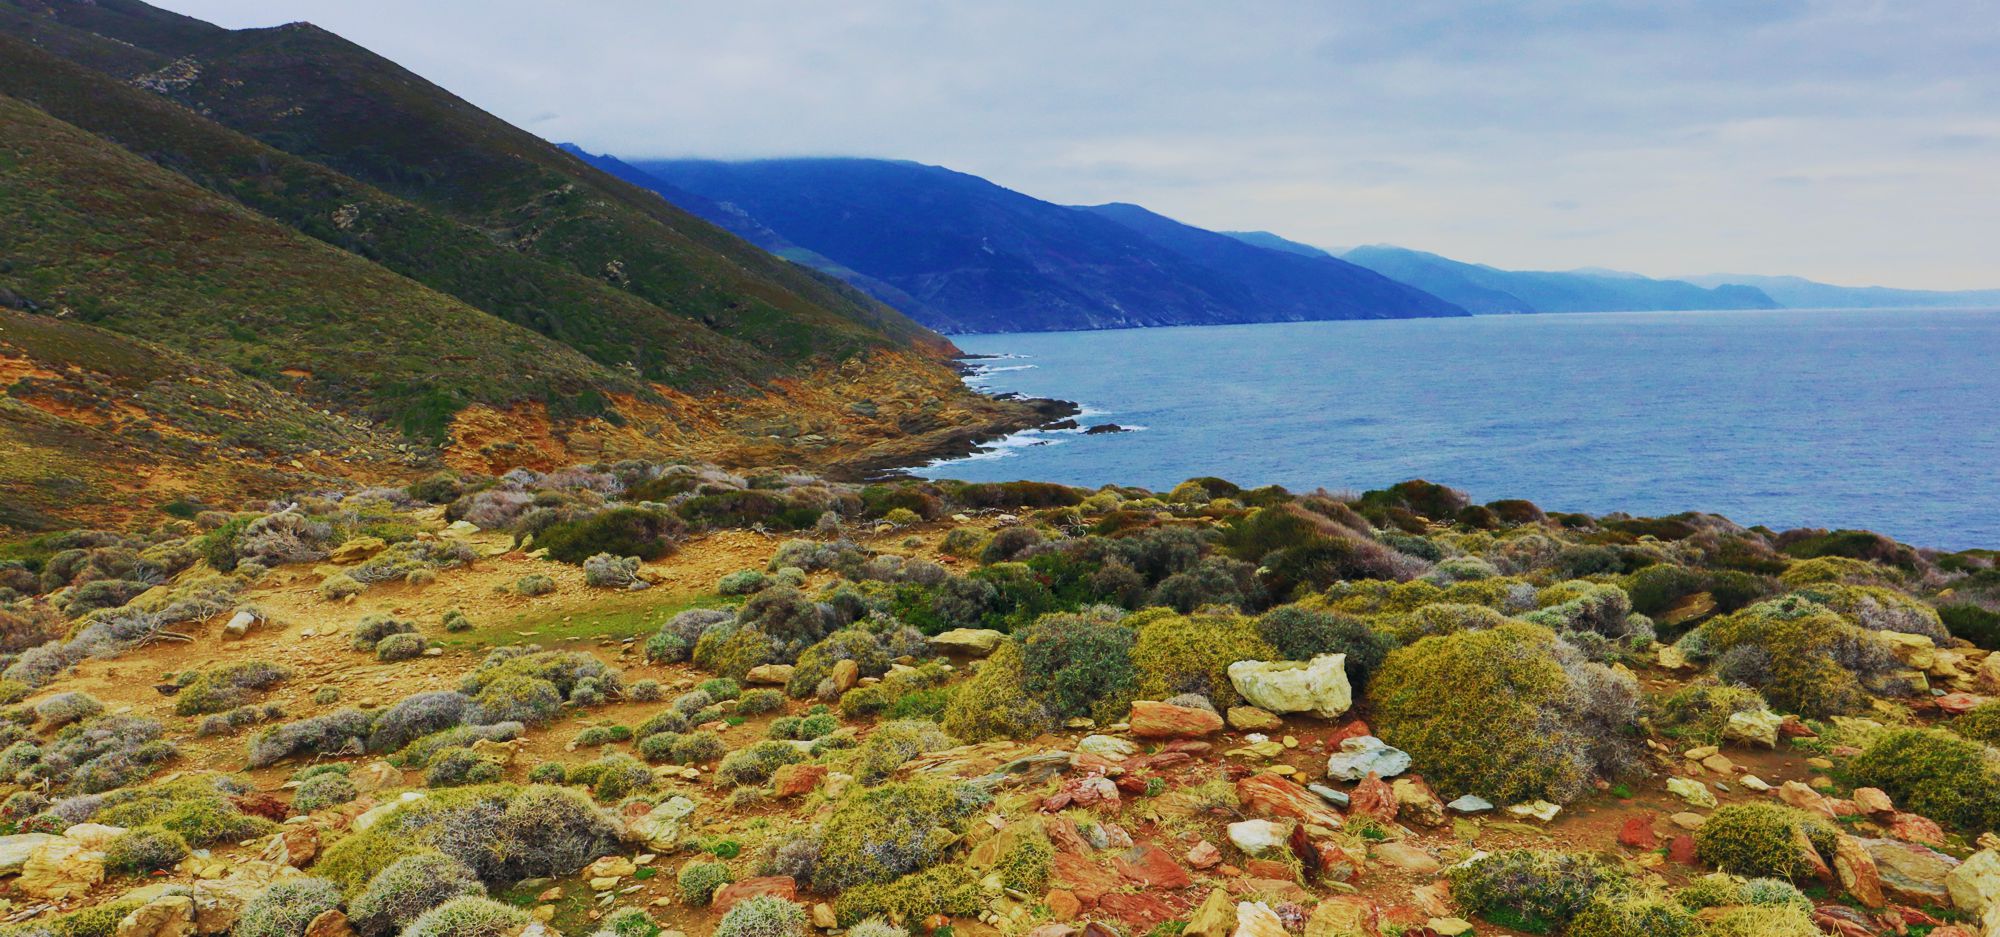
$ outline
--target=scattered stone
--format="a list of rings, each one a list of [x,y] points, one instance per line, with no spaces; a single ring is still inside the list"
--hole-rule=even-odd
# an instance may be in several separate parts
[[[797,797],[810,793],[818,788],[829,772],[828,765],[815,763],[800,763],[781,766],[773,775],[774,795],[779,798]]]
[[[1513,816],[1526,819],[1531,818],[1545,823],[1550,822],[1560,813],[1561,807],[1545,800],[1537,800],[1532,802],[1510,805],[1505,808],[1505,812]]]
[[[1293,782],[1271,774],[1254,774],[1241,779],[1236,786],[1236,794],[1243,807],[1252,812],[1330,828],[1338,828],[1343,824],[1340,815],[1325,804],[1320,798]]]
[[[1082,903],[1075,893],[1066,889],[1049,889],[1044,899],[1044,903],[1050,910],[1051,916],[1060,921],[1073,920],[1082,913]]]
[[[655,852],[673,852],[680,847],[683,834],[683,823],[697,808],[695,802],[683,796],[675,796],[655,806],[647,813],[627,823],[627,838]]]
[[[258,621],[257,615],[251,611],[247,609],[237,611],[223,627],[222,634],[225,640],[239,640],[245,637],[254,628]]]
[[[1767,709],[1733,713],[1724,725],[1724,739],[1769,748],[1776,748],[1783,718]]]
[[[336,907],[317,914],[307,925],[303,937],[353,937],[355,932],[344,912]]]
[[[1189,917],[1181,932],[1184,937],[1231,937],[1236,929],[1237,905],[1223,889],[1216,888],[1211,890],[1203,901]]]
[[[1836,817],[1837,813],[1826,798],[1805,784],[1797,781],[1785,781],[1778,789],[1779,799],[1787,805],[1830,819]]]
[[[1254,732],[1264,732],[1275,731],[1283,727],[1283,720],[1275,714],[1264,709],[1253,706],[1234,706],[1227,709],[1226,720],[1230,727],[1239,731]]]
[[[1658,840],[1653,828],[1653,822],[1651,816],[1635,816],[1627,819],[1621,827],[1618,837],[1618,842],[1625,847],[1637,850],[1649,851],[1658,847]]]
[[[113,937],[189,937],[196,932],[195,900],[187,895],[170,894],[156,897],[125,915],[116,925]]]
[[[1445,805],[1424,781],[1418,776],[1396,779],[1392,784],[1392,793],[1397,803],[1399,818],[1420,826],[1435,827],[1442,826],[1446,821]]]
[[[1320,784],[1315,783],[1306,785],[1307,789],[1335,807],[1348,807],[1350,800],[1348,793]]]
[[[1960,863],[1957,859],[1921,845],[1886,839],[1863,839],[1859,841],[1874,861],[1882,887],[1887,895],[1902,903],[1918,907],[1942,905],[1950,902],[1949,879]]]
[[[1947,888],[1953,907],[1977,915],[2000,907],[2000,850],[1985,848],[1966,858],[1947,878]]]
[[[1377,937],[1381,932],[1382,923],[1380,914],[1372,902],[1358,895],[1331,895],[1316,906],[1304,929],[1304,937]]]
[[[1446,804],[1447,808],[1455,813],[1463,815],[1471,815],[1488,812],[1495,810],[1495,805],[1489,801],[1476,795],[1466,794]]]
[[[1288,932],[1282,918],[1269,906],[1262,901],[1254,902],[1239,902],[1236,907],[1236,924],[1231,937],[1288,937]]]
[[[828,679],[832,682],[835,692],[842,693],[857,686],[860,676],[858,664],[852,658],[843,658],[835,662],[829,673]]]
[[[1691,806],[1700,809],[1714,809],[1718,804],[1715,794],[1701,781],[1690,778],[1676,776],[1668,779],[1666,785],[1668,792],[1678,797]]]
[[[1355,815],[1373,817],[1384,822],[1394,822],[1398,806],[1391,785],[1375,774],[1369,773],[1357,786],[1350,796],[1350,812]]]
[[[1005,634],[997,630],[959,628],[945,631],[928,639],[932,647],[940,652],[975,657],[986,657],[993,653],[1005,638]]]
[[[723,914],[736,904],[753,897],[774,896],[789,900],[796,900],[797,890],[795,882],[791,876],[764,876],[749,878],[723,886],[715,892],[710,905],[715,914]]]
[[[1080,739],[1076,745],[1076,751],[1096,756],[1111,762],[1120,762],[1139,753],[1139,746],[1131,740],[1102,734],[1093,734]]]
[[[1707,817],[1701,814],[1689,812],[1679,812],[1670,816],[1669,820],[1678,827],[1691,832],[1700,829],[1707,821]]]
[[[1887,794],[1878,788],[1868,787],[1861,787],[1854,790],[1851,797],[1855,805],[1862,813],[1873,816],[1895,813],[1893,802]]]
[[[1288,829],[1284,826],[1269,820],[1251,819],[1228,824],[1226,832],[1233,845],[1247,855],[1258,856],[1283,848],[1287,843]]]
[[[1254,705],[1274,713],[1306,712],[1327,719],[1336,718],[1353,707],[1352,689],[1346,675],[1344,654],[1318,655],[1309,661],[1236,661],[1227,668],[1232,685],[1240,695]]]
[[[1408,842],[1398,841],[1391,841],[1374,844],[1370,850],[1371,857],[1386,864],[1409,871],[1424,874],[1435,872],[1441,867],[1437,860],[1421,848]]]
[[[1358,781],[1371,774],[1384,778],[1394,777],[1409,769],[1411,761],[1409,754],[1387,745],[1371,734],[1344,739],[1340,744],[1340,750],[1329,757],[1327,764],[1327,777],[1345,781]]]
[[[102,853],[88,848],[82,843],[65,837],[58,837],[42,844],[33,850],[23,864],[20,876],[15,883],[17,889],[30,896],[55,900],[82,898],[105,879],[104,858]]]
[[[1772,786],[1755,775],[1747,774],[1740,777],[1738,781],[1744,788],[1756,792],[1768,792],[1772,790]]]
[[[44,833],[22,833],[0,837],[0,875],[19,873],[31,854],[40,846],[48,842],[62,838],[56,835]]]
[[[1672,862],[1686,866],[1694,866],[1698,863],[1696,843],[1691,835],[1684,833],[1676,835],[1668,844],[1668,857]]]
[[[754,685],[765,685],[782,686],[789,682],[795,665],[768,663],[750,668],[745,675],[745,682]]]
[[[1137,844],[1114,858],[1112,864],[1121,874],[1136,882],[1153,887],[1172,889],[1185,887],[1193,883],[1191,877],[1165,850],[1151,843]]]
[[[1132,734],[1142,738],[1190,738],[1215,734],[1223,729],[1223,722],[1220,716],[1209,710],[1191,707],[1183,707],[1156,701],[1134,701],[1128,721]]]
[[[1877,864],[1867,848],[1856,838],[1842,833],[1836,841],[1832,864],[1844,889],[1857,901],[1869,908],[1881,908],[1887,903]]]

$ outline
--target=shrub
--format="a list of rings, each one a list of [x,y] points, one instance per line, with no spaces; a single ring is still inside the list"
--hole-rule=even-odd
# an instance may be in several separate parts
[[[1709,922],[1705,937],[1819,937],[1823,933],[1817,925],[1810,911],[1790,906],[1748,906],[1724,909]]]
[[[1563,927],[1584,911],[1601,892],[1624,888],[1630,881],[1629,874],[1612,862],[1594,854],[1535,849],[1515,849],[1498,852],[1454,867],[1447,872],[1456,904],[1500,925],[1539,933]]]
[[[399,932],[424,913],[452,899],[466,895],[483,896],[486,890],[470,868],[458,860],[433,852],[419,852],[396,860],[374,876],[349,907],[349,918],[357,933],[365,937],[382,937]]]
[[[446,748],[432,756],[425,771],[426,787],[439,788],[476,784],[487,784],[499,781],[503,775],[503,767],[497,759],[466,747]]]
[[[927,869],[890,882],[860,884],[842,891],[835,902],[836,921],[842,924],[862,922],[872,918],[891,916],[910,921],[921,921],[933,915],[974,916],[986,906],[986,900],[976,875],[962,865],[952,864]],[[857,926],[849,933],[866,933]]]
[[[772,638],[756,628],[729,625],[708,630],[694,647],[690,658],[696,666],[739,681],[747,678],[749,671],[760,665],[771,662],[779,657],[779,646]]]
[[[999,738],[1028,739],[1052,729],[1057,723],[1045,705],[1027,694],[1024,688],[1024,654],[1019,642],[1008,641],[1002,643],[979,667],[976,673],[958,689],[944,711],[942,725],[949,734],[964,740],[976,742]]]
[[[480,740],[501,742],[520,737],[526,728],[521,722],[502,722],[489,725],[469,726],[457,726],[421,737],[409,743],[389,759],[393,763],[406,769],[426,767],[435,757],[448,750],[468,747]]]
[[[925,720],[899,720],[881,724],[863,740],[856,753],[852,769],[862,783],[875,784],[885,779],[904,764],[919,755],[955,747],[960,743],[940,729],[935,723]]]
[[[1991,701],[1978,705],[1961,716],[1946,723],[1944,727],[1965,738],[1991,745],[2000,745],[2000,701]]]
[[[640,559],[636,556],[620,558],[607,553],[600,553],[587,558],[583,564],[586,584],[591,586],[613,588],[627,588],[637,582]]]
[[[668,555],[676,548],[685,529],[679,520],[671,515],[637,507],[625,507],[605,510],[577,520],[557,522],[542,530],[535,538],[536,546],[547,549],[549,558],[572,564],[581,564],[594,555],[609,554],[619,557],[635,557],[642,561],[652,561]]]
[[[1561,632],[1591,633],[1613,640],[1651,640],[1653,636],[1652,624],[1642,616],[1633,615],[1629,596],[1616,585],[1571,581],[1543,589],[1537,600],[1554,603],[1522,616],[1524,620]]]
[[[292,809],[298,813],[309,813],[325,807],[352,802],[359,794],[353,782],[342,773],[324,773],[305,780],[296,791],[292,803]]]
[[[553,578],[545,574],[536,573],[524,576],[517,580],[514,587],[517,594],[529,597],[536,597],[553,593],[557,590],[557,586]]]
[[[721,576],[717,585],[717,593],[724,596],[751,595],[768,587],[769,579],[763,572],[755,570],[742,570]]]
[[[317,587],[316,592],[321,599],[327,601],[337,601],[359,595],[368,587],[345,572],[337,572],[326,577]]]
[[[860,792],[839,802],[822,826],[820,857],[813,884],[823,890],[836,890],[866,883],[886,883],[937,864],[956,841],[971,817],[986,806],[988,796],[978,787],[966,783],[926,779],[892,783]]]
[[[463,694],[452,691],[430,691],[405,697],[377,716],[367,741],[367,749],[372,752],[397,751],[419,738],[457,726],[463,721],[471,700]]]
[[[835,664],[842,660],[854,660],[860,676],[879,676],[889,669],[890,657],[874,633],[851,627],[834,632],[806,649],[798,657],[785,691],[797,699],[813,695],[821,682],[829,676]]]
[[[94,697],[81,691],[70,691],[53,695],[36,704],[34,712],[49,728],[54,729],[100,715],[104,710],[104,705]]]
[[[1724,685],[1708,680],[1693,682],[1669,696],[1661,705],[1660,720],[1663,728],[1677,730],[1680,737],[1709,744],[1720,744],[1730,716],[1740,712],[1757,712],[1767,709],[1766,701],[1756,691],[1741,687]]]
[[[373,718],[360,710],[348,708],[323,715],[265,728],[251,737],[247,746],[250,766],[254,768],[268,766],[293,755],[308,754],[326,755],[363,752],[372,727]]]
[[[265,834],[277,827],[272,821],[243,813],[228,797],[246,790],[225,776],[186,776],[173,782],[115,791],[84,805],[96,808],[70,818],[66,822],[93,821],[129,829],[156,828],[180,835],[191,847],[203,847],[223,842],[247,840]],[[58,812],[75,804],[67,800],[57,807]]]
[[[412,633],[400,633],[385,637],[376,644],[376,655],[379,661],[390,662],[406,660],[421,657],[428,648],[428,641],[420,635]]]
[[[807,756],[796,746],[784,741],[767,740],[754,743],[729,754],[717,768],[716,777],[720,782],[734,786],[759,785],[768,782],[779,767],[808,760]]]
[[[613,823],[583,795],[569,789],[543,786],[516,788],[505,785],[490,785],[433,792],[427,799],[405,803],[366,830],[348,835],[323,853],[314,870],[356,893],[383,868],[404,856],[430,848],[463,862],[484,882],[510,884],[524,878],[566,876],[617,847],[618,837]]]
[[[391,635],[413,633],[417,630],[410,622],[398,620],[386,615],[368,615],[355,625],[352,638],[353,649],[359,651],[373,651],[381,640]]]
[[[1158,700],[1182,693],[1199,693],[1221,708],[1235,705],[1239,699],[1227,674],[1229,664],[1243,660],[1274,660],[1278,652],[1261,638],[1252,619],[1234,616],[1178,615],[1160,609],[1134,614],[1125,624],[1138,630],[1130,657],[1139,674],[1138,697]]]
[[[1554,636],[1544,628],[1517,623],[1429,638],[1390,653],[1369,688],[1374,714],[1371,723],[1385,742],[1409,752],[1440,791],[1476,794],[1500,804],[1543,798],[1564,803],[1581,793],[1598,772],[1608,769],[1631,742],[1620,735],[1632,716],[1623,710],[1636,705],[1636,686],[1599,667],[1574,661],[1566,668]]]
[[[306,877],[283,880],[270,885],[244,904],[232,929],[232,937],[303,937],[308,924],[322,912],[339,908],[343,895],[334,883],[322,878]]]
[[[791,586],[775,586],[752,596],[744,605],[738,616],[740,625],[760,631],[787,649],[793,657],[826,635],[826,623],[818,605]]]
[[[696,688],[699,692],[707,694],[711,701],[720,701],[736,699],[742,694],[741,685],[735,680],[723,676],[702,681]]]
[[[290,668],[260,660],[248,660],[210,668],[192,676],[175,697],[175,711],[177,715],[187,716],[221,712],[243,705],[254,699],[255,692],[265,690],[290,677]]]
[[[1905,809],[1974,833],[2000,828],[2000,780],[1986,762],[1982,745],[1938,729],[1896,729],[1881,734],[1846,766],[1857,785],[1879,787]]]
[[[503,722],[518,722],[529,725],[538,725],[551,720],[559,713],[563,696],[553,682],[521,674],[509,674],[486,684],[474,698],[468,712],[468,720],[478,724],[491,724]]]
[[[104,847],[104,862],[107,869],[132,874],[142,874],[171,868],[187,857],[190,851],[187,841],[177,833],[157,828],[144,828],[127,831],[117,836]]]
[[[1597,937],[1705,937],[1707,930],[1702,921],[1678,904],[1651,895],[1620,895],[1616,896],[1598,896],[1571,923],[1569,932]]]
[[[1704,624],[1698,632],[1711,652],[1723,655],[1716,668],[1718,677],[1758,687],[1773,705],[1813,718],[1858,712],[1868,707],[1864,679],[1876,679],[1901,668],[1883,643],[1873,635],[1861,632],[1824,607],[1793,596],[1760,603]]]
[[[1131,657],[1137,634],[1117,622],[1116,615],[1097,609],[1083,614],[1046,614],[1020,633],[1024,689],[1041,701],[1059,719],[1094,715],[1101,721],[1112,722],[1122,715],[1136,692],[1139,679]]]
[[[727,865],[721,862],[703,861],[690,861],[681,867],[676,880],[683,903],[696,907],[704,907],[709,904],[716,890],[734,880]]]
[[[1346,654],[1345,669],[1350,682],[1357,689],[1363,687],[1391,648],[1392,642],[1374,631],[1365,621],[1351,616],[1289,605],[1270,610],[1256,620],[1257,633],[1285,660],[1310,660],[1314,657],[1327,654]]]
[[[593,762],[570,769],[568,773],[568,783],[588,786],[600,802],[615,803],[634,793],[651,789],[653,785],[653,773],[636,759],[621,753],[611,753]]]
[[[476,895],[460,895],[422,913],[402,931],[401,937],[502,937],[519,929],[531,920],[525,912],[506,904]]]
[[[783,692],[770,688],[758,688],[744,691],[737,701],[737,713],[744,715],[756,715],[779,710],[785,705]]]
[[[1790,879],[1812,872],[1813,866],[1798,844],[1801,833],[1823,857],[1831,857],[1838,832],[1831,824],[1805,812],[1787,806],[1765,803],[1724,804],[1694,833],[1698,856],[1702,861],[1730,873],[1752,876],[1772,876]]]
[[[807,932],[807,916],[803,908],[792,901],[774,895],[758,895],[739,902],[726,913],[715,929],[714,937],[804,937]]]
[[[703,731],[684,735],[676,740],[671,751],[672,760],[679,764],[702,764],[721,758],[728,749],[716,733]]]

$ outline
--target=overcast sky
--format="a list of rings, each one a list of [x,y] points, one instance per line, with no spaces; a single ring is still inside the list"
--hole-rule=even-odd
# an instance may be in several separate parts
[[[163,0],[164,6],[236,28],[307,19],[371,48],[538,135],[626,157],[852,155],[904,158],[952,167],[1053,202],[1132,201],[1204,228],[1264,229],[1320,246],[1393,243],[1511,268],[1603,266],[1661,275],[1725,272],[1796,274],[1837,283],[1943,288],[2000,287],[2000,14],[1989,0],[1848,2],[1475,3],[869,2],[651,2],[632,0]]]

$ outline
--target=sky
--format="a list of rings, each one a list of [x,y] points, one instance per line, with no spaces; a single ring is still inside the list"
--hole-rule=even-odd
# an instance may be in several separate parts
[[[624,157],[878,156],[944,165],[1056,203],[1134,202],[1203,228],[1267,230],[1325,248],[1387,242],[1513,269],[1605,267],[1662,276],[1716,273],[1795,274],[1844,285],[2000,289],[2000,19],[1989,0],[1587,3],[1373,2],[821,2],[589,0],[154,0],[165,7],[235,28],[308,20],[379,52],[481,107],[546,138]]]

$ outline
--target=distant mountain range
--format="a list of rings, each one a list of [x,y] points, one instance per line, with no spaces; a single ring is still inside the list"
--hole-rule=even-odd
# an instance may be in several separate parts
[[[866,159],[787,159],[738,162],[683,160],[624,162],[569,149],[612,175],[653,189],[671,202],[786,258],[840,278],[942,332],[1034,331],[1306,320],[1463,316],[1468,312],[1450,302],[1341,259],[1271,249],[1186,225],[1128,204],[1076,208],[1045,202],[964,173],[908,162]]]
[[[1755,287],[1728,283],[1705,287],[1678,280],[1660,280],[1616,271],[1584,270],[1557,272],[1513,271],[1453,260],[1436,254],[1384,245],[1351,248],[1341,258],[1434,293],[1478,314],[1780,308],[1782,304]]]
[[[1739,274],[1713,274],[1682,277],[1687,282],[1708,286],[1729,283],[1755,287],[1787,308],[1972,308],[2000,306],[2000,289],[1949,291],[1919,290],[1869,286],[1865,287],[1837,286],[1793,276],[1766,276]]]

